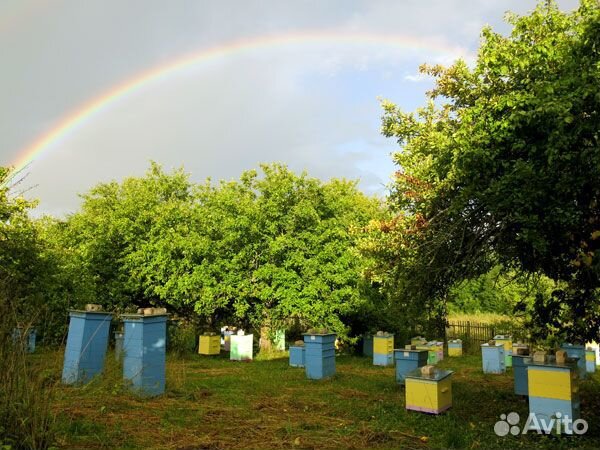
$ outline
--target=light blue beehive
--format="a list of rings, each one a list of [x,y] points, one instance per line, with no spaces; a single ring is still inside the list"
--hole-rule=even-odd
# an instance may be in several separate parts
[[[539,421],[544,420],[547,425],[552,419],[560,417],[564,418],[568,417],[572,422],[580,418],[579,379],[577,361],[571,357],[559,364],[554,357],[548,357],[545,362],[537,362],[532,359],[525,360],[527,365],[529,410]],[[570,431],[562,428],[561,432],[572,433],[572,426]],[[537,429],[533,423],[531,429]]]
[[[124,324],[124,333],[123,350],[124,354],[123,365],[123,376],[125,380],[131,383],[132,388],[142,395],[149,396],[155,396],[164,393],[165,387],[165,368],[166,330],[167,314],[150,315],[129,314],[121,316]]]
[[[292,367],[305,367],[305,350],[304,346],[300,345],[289,346],[289,365]]]
[[[13,329],[12,338],[14,344],[22,345],[23,351],[26,347],[28,353],[32,353],[35,351],[36,341],[36,328],[27,328],[27,340],[25,343],[23,340],[23,328],[19,326]]]
[[[307,378],[312,379],[321,379],[330,377],[334,375],[336,371],[335,362],[335,343],[336,335],[333,333],[304,333],[305,350],[304,354],[305,358],[305,370]]]
[[[400,384],[404,384],[406,374],[420,367],[427,365],[428,355],[428,350],[396,349],[394,351],[394,355],[396,370],[396,381]]]
[[[524,396],[528,396],[528,381],[527,366],[527,362],[530,358],[529,356],[519,355],[514,355],[513,353],[512,358],[513,369],[514,383],[514,391],[516,395]]]
[[[36,339],[37,333],[35,328],[31,328],[29,331],[28,340],[28,352],[32,354],[35,350],[36,346]]]
[[[490,345],[489,343],[481,344],[482,354],[482,365],[484,373],[497,374],[505,373],[506,368],[505,361],[504,345],[500,344]]]
[[[65,353],[62,378],[64,384],[85,383],[102,371],[107,347],[112,313],[93,311],[69,311],[70,321]]]
[[[576,344],[567,343],[563,343],[560,348],[566,351],[569,358],[578,358],[577,362],[578,372],[580,379],[585,379],[587,376],[585,352],[585,346]]]

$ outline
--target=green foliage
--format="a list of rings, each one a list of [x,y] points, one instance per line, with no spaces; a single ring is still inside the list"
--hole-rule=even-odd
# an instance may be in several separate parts
[[[13,305],[0,296],[0,448],[7,448],[15,450],[26,449],[47,449],[52,445],[54,438],[54,417],[51,412],[51,403],[53,391],[51,384],[44,379],[44,375],[30,366],[25,351],[27,347],[26,341],[30,324],[25,326],[21,332],[21,336],[16,336],[12,333],[17,325],[18,317]]]
[[[450,313],[495,313],[507,316],[514,313],[516,307],[523,305],[530,308],[533,306],[537,293],[548,297],[555,287],[554,283],[546,277],[522,276],[515,272],[506,273],[499,265],[488,272],[476,278],[462,281],[451,288],[449,292],[448,308]]]
[[[325,183],[304,173],[298,176],[280,164],[263,165],[261,177],[256,171],[245,172],[238,181],[193,185],[181,170],[168,175],[154,163],[145,177],[98,185],[85,195],[81,211],[69,218],[67,226],[69,241],[95,281],[95,291],[100,302],[111,308],[165,304],[182,315],[198,314],[214,327],[226,323],[255,328],[284,327],[297,320],[306,327],[324,326],[344,335],[347,331],[341,318],[354,312],[364,300],[359,292],[360,260],[355,249],[353,229],[362,226],[379,211],[379,204],[357,191],[355,182],[335,179]]]
[[[539,338],[557,328],[568,330],[567,338],[574,340],[598,338],[600,327],[600,307],[598,303],[600,230],[600,151],[598,131],[600,127],[600,72],[598,68],[600,41],[600,5],[595,1],[583,0],[579,9],[571,13],[561,12],[553,1],[543,1],[529,16],[508,15],[513,30],[508,37],[484,28],[477,61],[472,68],[460,60],[448,68],[424,65],[421,70],[435,78],[436,86],[429,94],[429,103],[415,113],[405,113],[390,102],[384,102],[383,132],[386,136],[395,137],[403,148],[394,156],[399,168],[392,198],[396,219],[386,231],[380,226],[384,241],[393,246],[393,251],[380,252],[381,265],[401,291],[415,302],[427,304],[428,310],[443,316],[449,290],[458,282],[484,274],[499,264],[507,269],[525,273],[541,273],[564,285],[550,296],[541,295],[534,303],[532,330]]]

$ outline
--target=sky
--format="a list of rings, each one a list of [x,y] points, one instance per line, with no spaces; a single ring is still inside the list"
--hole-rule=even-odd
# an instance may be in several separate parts
[[[380,135],[381,99],[389,99],[409,112],[422,105],[433,81],[418,75],[418,66],[424,62],[449,64],[460,56],[472,62],[478,48],[481,28],[487,25],[504,34],[511,30],[503,20],[506,11],[525,13],[535,7],[535,0],[301,0],[291,1],[127,0],[0,0],[0,166],[17,166],[33,148],[36,155],[22,173],[27,177],[16,187],[28,197],[40,200],[35,213],[62,216],[78,210],[81,195],[98,183],[144,175],[152,159],[168,170],[183,167],[193,181],[236,179],[244,171],[275,160],[319,178],[343,177],[359,180],[359,187],[368,194],[384,195],[395,169],[391,154],[398,149],[396,142]],[[69,119],[86,110],[86,106],[95,105],[72,126],[65,125]],[[560,0],[559,5],[566,10],[577,7],[577,0]],[[103,103],[119,86],[135,86]],[[138,86],[135,81],[147,74],[156,74]],[[178,61],[189,61],[177,70],[172,66]]]

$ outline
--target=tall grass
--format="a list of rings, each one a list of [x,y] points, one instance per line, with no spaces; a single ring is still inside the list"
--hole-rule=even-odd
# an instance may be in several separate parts
[[[27,355],[27,339],[31,324],[23,324],[20,336],[13,334],[17,324],[16,316],[8,304],[0,299],[0,448],[16,449],[47,449],[52,445],[54,436],[54,418],[50,410],[51,402],[53,381],[47,380],[30,365]]]

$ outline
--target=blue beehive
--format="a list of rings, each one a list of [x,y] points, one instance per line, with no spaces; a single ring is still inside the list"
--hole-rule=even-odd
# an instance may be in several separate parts
[[[124,324],[124,333],[123,350],[124,354],[123,367],[123,375],[125,380],[131,383],[132,387],[142,395],[153,396],[164,393],[165,387],[165,368],[166,330],[167,314],[161,314],[151,315],[131,314],[121,316]]]
[[[364,356],[372,357],[373,355],[373,336],[369,334],[364,334],[362,338],[363,339],[362,344],[362,352]]]
[[[36,346],[36,337],[37,333],[35,328],[31,328],[29,331],[28,340],[28,352],[32,354],[35,350]]]
[[[497,344],[491,345],[487,343],[481,345],[482,353],[482,364],[484,373],[500,374],[505,372],[506,369],[505,362],[504,344]]]
[[[62,378],[64,384],[85,383],[97,374],[102,371],[108,343],[110,325],[112,317],[111,313],[92,311],[69,311],[70,321],[65,353]]]
[[[548,424],[552,418],[568,418],[574,421],[580,418],[580,408],[579,387],[578,364],[575,359],[568,358],[565,362],[558,363],[554,357],[550,357],[544,362],[537,362],[532,359],[526,360],[527,367],[529,406],[530,414],[534,414],[539,421],[543,420]],[[565,428],[561,431],[569,433]],[[532,428],[537,429],[534,423]]]
[[[373,336],[373,364],[380,366],[389,366],[394,364],[393,353],[394,355],[394,335],[386,332],[380,332]]]
[[[524,396],[528,396],[528,383],[527,362],[530,358],[529,356],[521,355],[515,355],[513,354],[512,358],[514,381],[514,391],[516,395]]]
[[[302,336],[304,337],[305,349],[304,353],[305,359],[305,369],[307,378],[312,379],[321,379],[330,377],[334,375],[336,371],[335,364],[335,343],[336,335],[333,333],[306,333]]]
[[[305,349],[303,345],[289,346],[289,365],[292,367],[305,367]]]
[[[13,329],[12,339],[14,344],[21,345],[24,351],[26,347],[27,352],[32,353],[35,351],[36,341],[36,328],[27,328],[27,342],[23,341],[23,328],[19,326]]]
[[[581,345],[566,343],[561,344],[561,349],[566,351],[569,358],[578,358],[577,365],[579,377],[581,379],[585,379],[587,376],[586,366],[585,349],[585,345]]]
[[[394,351],[394,356],[396,368],[396,381],[400,384],[404,384],[406,374],[420,367],[427,365],[428,355],[428,350],[396,349]]]

